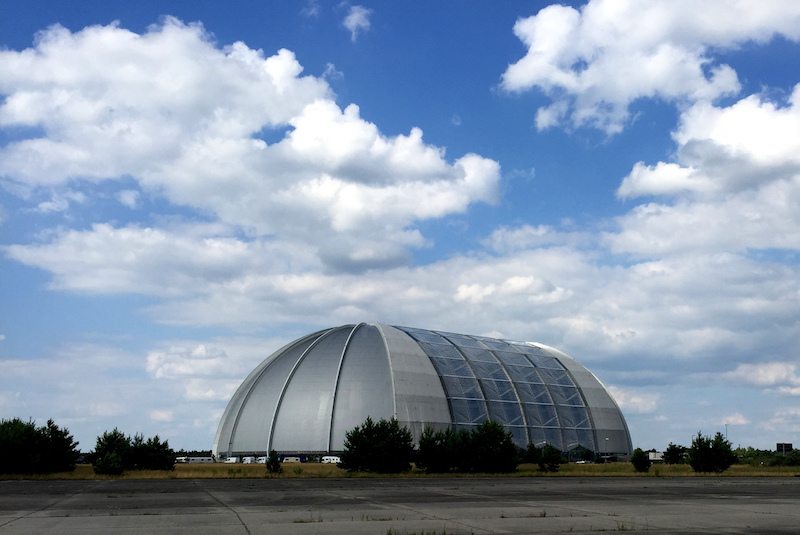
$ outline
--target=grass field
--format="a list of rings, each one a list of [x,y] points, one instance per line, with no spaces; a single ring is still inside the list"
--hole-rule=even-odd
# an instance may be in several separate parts
[[[381,474],[361,473],[349,473],[331,464],[310,463],[284,464],[282,474],[273,475],[266,472],[264,465],[250,464],[177,464],[174,471],[129,471],[120,476],[95,475],[90,465],[78,465],[74,472],[34,475],[0,475],[0,479],[32,479],[47,480],[70,479],[176,479],[237,478],[293,478],[374,477],[425,478],[448,477],[591,477],[599,476],[636,477],[686,477],[707,476],[711,474],[696,473],[687,465],[653,465],[648,473],[636,473],[630,463],[619,462],[604,464],[563,464],[557,473],[540,473],[537,465],[527,464],[520,465],[518,471],[511,474],[425,474],[416,470],[406,473],[386,476]],[[732,467],[718,477],[800,477],[800,467],[761,467],[739,464]]]

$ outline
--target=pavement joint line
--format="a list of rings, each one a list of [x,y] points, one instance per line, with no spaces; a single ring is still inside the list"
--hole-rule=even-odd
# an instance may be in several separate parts
[[[70,494],[60,499],[58,499],[39,508],[28,512],[20,516],[18,516],[0,524],[0,529],[5,528],[18,521],[32,516],[36,514],[56,506],[61,503],[94,489],[106,482],[104,481],[98,481],[89,487]]]
[[[437,490],[440,494],[447,495],[477,498],[483,501],[490,501],[500,503],[515,503],[527,507],[531,507],[540,508],[546,511],[547,509],[581,513],[583,517],[592,517],[597,516],[601,518],[605,517],[616,520],[628,522],[632,524],[637,524],[637,518],[629,515],[615,515],[603,510],[598,510],[568,506],[542,503],[533,501],[514,498],[500,500],[499,498],[493,496],[471,492],[446,492]],[[646,529],[665,530],[669,528],[658,526],[652,526],[646,516],[645,521],[647,525]],[[620,497],[621,500],[629,500],[630,498],[624,497]]]
[[[421,510],[399,503],[382,502],[369,498],[361,496],[348,495],[344,493],[336,492],[329,490],[326,492],[340,498],[356,499],[365,503],[369,503],[375,505],[388,509],[397,508],[404,509],[422,515],[423,519],[436,520],[447,522],[458,525],[471,530],[476,530],[487,533],[494,533],[494,532],[478,526],[474,526],[463,521],[450,517],[445,517]]]
[[[231,511],[236,517],[241,525],[244,529],[247,535],[251,535],[251,531],[247,525],[236,510],[231,506],[224,502],[219,498],[212,493],[209,489],[204,487],[199,484],[197,480],[193,480],[192,483],[203,491],[217,503]]]

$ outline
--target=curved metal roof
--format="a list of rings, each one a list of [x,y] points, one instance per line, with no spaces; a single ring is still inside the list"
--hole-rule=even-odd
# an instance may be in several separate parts
[[[579,446],[601,453],[629,454],[632,448],[627,425],[618,406],[595,376],[568,355],[544,345],[404,327],[362,323],[331,328],[305,336],[279,349],[252,371],[233,395],[221,419],[212,449],[217,456],[267,452],[271,449],[287,452],[322,452],[342,450],[346,432],[367,419],[396,418],[418,437],[426,426],[437,428],[469,428],[489,419],[503,424],[518,445],[549,443],[565,452]]]

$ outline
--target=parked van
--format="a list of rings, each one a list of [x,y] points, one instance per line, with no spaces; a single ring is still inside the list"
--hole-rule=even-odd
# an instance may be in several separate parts
[[[242,463],[245,464],[253,464],[255,461],[255,457],[251,456],[246,456],[242,458]]]
[[[301,458],[297,456],[287,456],[282,459],[283,464],[284,463],[299,463],[301,462]]]
[[[321,462],[324,464],[337,464],[341,463],[341,460],[339,456],[323,456]]]
[[[258,464],[266,464],[267,460],[267,457],[265,456],[259,456],[261,457],[257,457],[255,462]]]
[[[231,456],[233,457],[227,457],[224,462],[224,463],[228,464],[232,464],[240,462],[239,461],[239,457],[235,456]]]

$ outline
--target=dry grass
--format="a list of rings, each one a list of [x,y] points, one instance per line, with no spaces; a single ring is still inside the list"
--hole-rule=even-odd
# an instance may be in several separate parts
[[[178,464],[173,472],[151,470],[126,472],[121,476],[110,476],[96,475],[90,465],[79,465],[74,472],[30,475],[0,475],[0,479],[56,480],[84,479],[99,480],[124,479],[201,479],[218,478],[222,479],[245,478],[329,478],[333,477],[354,478],[392,477],[403,478],[429,478],[452,477],[470,478],[479,477],[693,477],[710,475],[694,473],[688,465],[653,465],[648,473],[636,473],[631,463],[585,464],[564,464],[557,473],[541,473],[535,464],[521,464],[517,472],[510,474],[425,474],[417,470],[397,475],[389,475],[366,473],[349,473],[331,464],[309,463],[283,465],[283,473],[274,475],[267,473],[264,465],[227,464],[217,463],[213,464]],[[733,466],[719,477],[800,477],[800,467],[758,467],[742,464]]]

